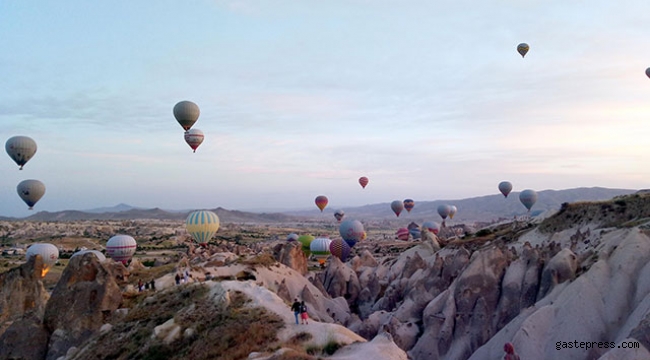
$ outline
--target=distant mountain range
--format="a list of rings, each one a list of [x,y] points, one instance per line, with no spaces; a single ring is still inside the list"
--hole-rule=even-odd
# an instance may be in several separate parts
[[[452,222],[492,221],[496,219],[524,215],[526,210],[519,200],[519,192],[512,192],[506,199],[501,194],[453,200],[419,201],[415,198],[415,207],[409,214],[404,210],[398,219],[392,211],[389,202],[341,209],[346,213],[346,217],[352,217],[365,220],[394,220],[409,221],[440,220],[437,210],[438,206],[444,204],[455,205],[458,211]],[[130,220],[141,219],[184,220],[190,211],[180,210],[164,210],[159,208],[147,209],[135,207],[125,204],[119,204],[115,206],[93,209],[84,211],[70,210],[52,212],[42,211],[25,218],[0,218],[0,220],[61,221],[96,220]],[[258,213],[224,209],[220,207],[213,209],[224,223],[261,223],[266,224],[320,220],[327,221],[333,219],[333,212],[339,209],[326,208],[322,214],[314,205],[314,210],[290,211],[271,213]],[[538,200],[532,209],[533,214],[559,208],[561,204],[567,202],[608,200],[616,196],[634,193],[636,190],[593,187],[561,190],[546,190],[538,192]]]

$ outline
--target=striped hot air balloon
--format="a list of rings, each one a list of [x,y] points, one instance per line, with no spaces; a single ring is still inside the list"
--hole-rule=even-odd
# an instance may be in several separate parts
[[[367,177],[363,176],[361,177],[360,177],[358,181],[361,186],[365,189],[365,188],[369,182],[369,179]]]
[[[195,241],[201,245],[206,245],[213,235],[218,231],[220,224],[218,216],[213,212],[205,210],[198,210],[200,211],[195,211],[189,214],[186,220],[186,229]]]
[[[414,200],[410,199],[405,199],[403,202],[403,206],[410,214],[410,212],[414,207]]]
[[[315,202],[316,206],[320,209],[321,213],[327,205],[328,203],[328,199],[327,197],[323,195],[320,195],[315,198]]]
[[[331,255],[330,248],[331,239],[324,237],[320,237],[313,240],[310,244],[310,250],[312,254],[317,260],[321,265],[325,263],[326,259]]]
[[[137,244],[134,238],[128,235],[123,235],[119,234],[114,236],[109,239],[106,245],[106,254],[113,260],[121,262],[126,265],[135,253],[136,252]]]
[[[408,229],[406,228],[399,228],[396,233],[397,238],[400,240],[407,241],[409,237],[410,233]]]
[[[330,251],[332,255],[337,257],[343,262],[347,261],[348,256],[349,257],[351,250],[350,246],[343,239],[337,238],[330,243]]]
[[[26,252],[26,259],[29,260],[32,256],[39,255],[43,258],[43,268],[41,276],[44,277],[49,271],[56,263],[58,259],[59,255],[58,249],[55,245],[47,243],[35,243],[28,248]]]

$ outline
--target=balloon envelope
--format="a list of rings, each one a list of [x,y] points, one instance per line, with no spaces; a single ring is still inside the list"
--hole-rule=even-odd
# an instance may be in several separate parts
[[[442,217],[443,221],[449,215],[451,211],[451,207],[448,205],[446,205],[442,204],[444,205],[439,205],[437,209],[438,214]]]
[[[410,232],[409,231],[407,228],[399,228],[396,233],[397,238],[400,240],[407,241],[409,237]]]
[[[363,176],[364,177],[360,177],[358,181],[361,186],[365,189],[365,188],[369,182],[369,179],[367,177]]]
[[[507,198],[508,194],[512,191],[513,185],[508,181],[503,181],[498,184],[498,188],[501,193]]]
[[[412,228],[408,230],[410,234],[413,239],[420,239],[421,237],[421,232],[419,228]]]
[[[343,262],[347,261],[347,259],[350,255],[351,249],[347,242],[339,238],[331,241],[330,246],[330,251],[332,255],[337,257]]]
[[[137,244],[134,238],[128,235],[115,235],[109,239],[106,245],[106,254],[113,260],[121,262],[126,265],[127,263],[132,257],[136,253]]]
[[[38,180],[30,179],[29,180],[25,180],[19,183],[17,187],[17,193],[21,198],[28,206],[31,211],[34,205],[41,199],[45,192],[45,185]]]
[[[310,246],[311,242],[315,239],[314,236],[310,235],[300,235],[297,241],[301,243],[303,252],[304,252],[307,257],[310,255]]]
[[[58,260],[59,254],[58,248],[52,244],[46,243],[35,243],[28,248],[26,252],[26,259],[29,260],[32,256],[39,255],[43,258],[43,269],[41,275],[43,278],[55,264]]]
[[[189,130],[198,119],[200,112],[198,105],[190,101],[181,101],[174,106],[173,111],[174,116],[178,122],[182,127],[185,131]]]
[[[191,212],[186,219],[186,229],[196,242],[202,245],[207,243],[218,230],[220,225],[219,217],[213,212],[205,210]]]
[[[334,216],[337,220],[339,223],[342,220],[345,214],[343,210],[337,210],[336,212],[335,210]]]
[[[328,202],[328,201],[327,197],[323,195],[320,195],[315,198],[315,202],[316,206],[321,210],[321,213],[326,206],[327,206]]]
[[[391,204],[391,208],[398,218],[404,207],[402,201],[396,200],[394,200]]]
[[[310,250],[312,255],[317,259],[320,264],[323,264],[327,258],[331,255],[330,248],[331,239],[323,237],[319,237],[310,242]]]
[[[450,209],[449,215],[450,219],[454,219],[453,218],[457,211],[457,207],[453,205],[452,206],[451,204]]]
[[[437,235],[440,229],[440,225],[437,222],[433,221],[425,221],[422,225],[422,227],[427,229],[428,231],[433,233]]]
[[[37,146],[35,141],[29,137],[25,136],[14,136],[7,140],[5,147],[6,151],[8,154],[20,168],[22,171],[23,166],[32,158],[37,150]]]
[[[404,209],[406,209],[410,214],[410,212],[414,207],[414,200],[410,199],[405,199],[403,202]]]
[[[288,235],[286,240],[289,242],[296,241],[298,240],[299,236],[297,234],[293,233],[292,233]]]
[[[529,211],[536,202],[538,197],[537,193],[534,190],[530,189],[526,189],[521,192],[519,196],[520,200],[520,201],[528,210]]]
[[[650,67],[648,68],[647,68],[645,72],[648,77],[650,78]]]
[[[526,55],[529,50],[529,45],[525,43],[520,43],[517,47],[518,54],[519,53],[522,57],[522,58]]]
[[[362,240],[364,236],[365,232],[363,224],[359,220],[349,219],[342,222],[339,227],[339,232],[342,238],[347,242],[350,247],[353,247],[357,242]]]
[[[71,258],[79,256],[82,256],[88,253],[90,253],[96,256],[99,261],[102,262],[106,260],[106,256],[100,251],[96,250],[82,250],[74,253],[71,257]]]
[[[199,146],[200,146],[204,139],[204,135],[202,131],[198,129],[191,129],[187,131],[186,131],[184,135],[184,138],[186,142],[193,150],[194,153]]]

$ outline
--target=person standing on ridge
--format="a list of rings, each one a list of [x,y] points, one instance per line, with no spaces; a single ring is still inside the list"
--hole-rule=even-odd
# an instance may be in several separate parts
[[[301,301],[300,306],[300,310],[301,320],[302,324],[308,324],[308,316],[307,307],[304,301]]]
[[[513,344],[509,342],[508,342],[504,344],[504,350],[506,354],[503,359],[506,360],[520,360],[520,358],[518,354],[516,354]]]
[[[299,316],[301,313],[301,303],[297,301],[299,300],[296,297],[291,307],[291,309],[294,313],[295,319],[295,323],[298,324],[299,324]]]

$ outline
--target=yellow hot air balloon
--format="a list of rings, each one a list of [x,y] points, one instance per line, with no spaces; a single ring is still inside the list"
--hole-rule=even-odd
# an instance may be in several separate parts
[[[219,229],[220,223],[218,216],[213,212],[205,210],[198,211],[195,211],[189,214],[186,220],[186,229],[198,244],[205,245]]]

